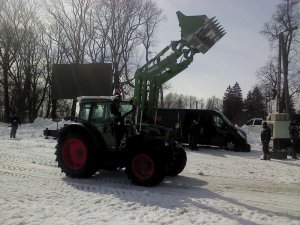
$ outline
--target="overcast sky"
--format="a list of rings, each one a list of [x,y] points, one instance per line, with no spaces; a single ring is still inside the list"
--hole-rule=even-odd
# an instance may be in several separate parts
[[[167,17],[167,21],[160,25],[157,39],[160,43],[152,50],[158,52],[168,45],[173,41],[180,39],[180,26],[179,28],[176,12],[179,11],[188,16],[201,15],[205,14],[210,18],[215,16],[226,31],[228,33],[205,54],[200,53],[196,55],[191,65],[184,71],[171,80],[171,88],[169,91],[205,99],[214,96],[222,98],[228,86],[238,82],[242,90],[244,99],[249,91],[258,83],[256,75],[257,71],[265,64],[271,55],[270,44],[266,38],[259,33],[263,27],[264,23],[271,21],[273,15],[276,11],[276,7],[282,0],[181,0],[157,0],[159,7],[163,9]]]

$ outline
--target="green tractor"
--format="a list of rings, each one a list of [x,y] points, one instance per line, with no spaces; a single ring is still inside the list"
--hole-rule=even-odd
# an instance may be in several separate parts
[[[98,96],[78,97],[80,107],[77,122],[66,126],[59,131],[56,153],[58,165],[67,176],[77,178],[89,178],[99,170],[104,169],[111,170],[124,168],[129,179],[136,185],[151,186],[159,184],[167,175],[175,176],[182,172],[186,165],[187,157],[184,148],[174,140],[174,130],[164,127],[155,124],[155,112],[157,108],[159,87],[186,68],[193,60],[194,54],[207,52],[225,33],[221,27],[214,19],[210,19],[205,16],[185,16],[181,13],[177,12],[178,17],[181,28],[181,40],[172,43],[136,72],[135,77],[135,89],[134,98],[126,101],[118,96],[96,97]],[[160,57],[169,51],[173,51],[161,61]]]

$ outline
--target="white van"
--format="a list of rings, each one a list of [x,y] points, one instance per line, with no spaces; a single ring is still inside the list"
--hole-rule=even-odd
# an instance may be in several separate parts
[[[261,118],[253,118],[251,119],[241,127],[244,131],[248,131],[252,132],[259,133],[262,131],[262,125],[263,119]]]

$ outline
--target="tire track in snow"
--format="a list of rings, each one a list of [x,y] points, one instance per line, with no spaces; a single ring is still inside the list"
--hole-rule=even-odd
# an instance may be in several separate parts
[[[118,210],[126,214],[126,210],[133,211],[128,218],[123,216],[124,221],[129,220],[138,223],[163,223],[168,224],[175,221],[164,221],[165,214],[174,215],[178,218],[176,222],[180,225],[178,214],[182,216],[182,220],[189,221],[189,213],[197,211],[199,215],[222,214],[226,213],[229,219],[233,216],[238,217],[247,213],[257,217],[262,221],[264,216],[268,215],[285,218],[287,214],[277,212],[281,209],[286,212],[286,208],[280,208],[277,204],[291,205],[285,197],[279,198],[280,194],[290,194],[283,191],[285,185],[270,189],[271,194],[267,196],[267,191],[263,191],[270,183],[264,185],[260,183],[258,187],[254,185],[255,181],[248,182],[227,178],[203,176],[197,176],[183,172],[182,174],[176,177],[168,177],[159,186],[151,188],[133,186],[123,171],[101,171],[89,179],[73,179],[65,177],[56,166],[54,151],[45,150],[42,143],[32,144],[28,143],[28,148],[34,148],[31,155],[19,146],[12,151],[8,152],[0,150],[0,163],[1,187],[5,190],[9,190],[3,201],[1,209],[15,205],[20,205],[23,210],[34,201],[37,206],[36,215],[29,215],[35,220],[41,219],[38,215],[39,210],[50,211],[47,205],[52,205],[51,212],[62,217],[67,216],[67,221],[72,221],[72,217],[79,215],[83,219],[76,224],[88,224],[90,218],[105,218],[98,223],[105,223],[109,222],[106,212],[111,212],[111,218],[118,217]],[[292,209],[291,218],[299,221],[300,218],[295,215],[296,209]],[[18,183],[20,187],[10,187],[11,182]],[[107,209],[104,213],[99,210],[104,204]],[[58,209],[65,208],[64,214],[55,209],[56,204]],[[267,207],[275,210],[275,214],[270,210],[263,210]],[[18,197],[11,202],[10,195]],[[270,198],[269,202],[265,203],[266,196]],[[257,192],[262,192],[263,196],[258,196]],[[19,224],[17,219],[11,224]],[[34,190],[28,193],[26,189]],[[48,221],[46,217],[41,221]],[[6,217],[11,219],[13,215]],[[51,147],[55,146],[51,142]],[[197,223],[197,219],[192,221]]]

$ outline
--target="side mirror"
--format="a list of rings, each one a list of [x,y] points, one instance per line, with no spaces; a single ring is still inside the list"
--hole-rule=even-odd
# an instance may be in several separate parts
[[[222,124],[221,128],[224,130],[228,129],[228,127],[225,123],[223,124]]]

